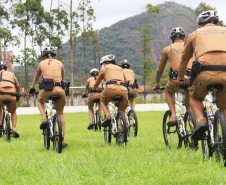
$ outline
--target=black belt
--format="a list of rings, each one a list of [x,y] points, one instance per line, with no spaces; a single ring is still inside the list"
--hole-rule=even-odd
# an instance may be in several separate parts
[[[200,68],[201,71],[226,71],[226,66],[224,65],[201,65]]]
[[[0,92],[0,94],[5,95],[17,96],[18,93],[6,92]]]
[[[62,86],[60,82],[54,82],[54,86]]]
[[[109,85],[112,84],[117,84],[118,81],[110,81],[105,84]],[[123,82],[120,82],[120,85],[127,87],[127,84]]]

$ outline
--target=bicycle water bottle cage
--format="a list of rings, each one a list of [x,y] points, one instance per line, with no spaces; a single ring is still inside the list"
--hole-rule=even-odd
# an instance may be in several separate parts
[[[95,103],[99,103],[100,101],[100,99],[94,99],[93,102]]]
[[[11,102],[9,100],[5,100],[4,102],[3,100],[3,104],[7,105],[8,104]]]
[[[114,96],[113,98],[113,102],[114,101],[116,106],[118,106],[119,102],[122,101],[122,97],[120,96]]]
[[[55,101],[61,98],[60,97],[59,95],[53,95],[49,97],[50,100]]]

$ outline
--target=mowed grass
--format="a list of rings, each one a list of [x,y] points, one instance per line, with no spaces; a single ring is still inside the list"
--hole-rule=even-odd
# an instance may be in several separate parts
[[[0,184],[98,184],[226,184],[226,169],[213,160],[203,161],[202,156],[201,148],[197,151],[187,150],[183,148],[178,151],[176,148],[168,149],[165,145],[162,134],[162,118],[165,112],[138,112],[139,129],[137,138],[129,138],[129,142],[125,148],[117,147],[114,138],[111,145],[104,143],[103,132],[95,132],[87,130],[88,122],[88,113],[83,113],[65,114],[66,122],[66,133],[65,138],[69,146],[60,154],[55,153],[51,144],[50,150],[45,150],[43,143],[43,137],[39,128],[41,115],[23,116],[18,116],[18,124],[17,129],[20,134],[20,139],[11,138],[13,140],[9,143],[0,138]]]

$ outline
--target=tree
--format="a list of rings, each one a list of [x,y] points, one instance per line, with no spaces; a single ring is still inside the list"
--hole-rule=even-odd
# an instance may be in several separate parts
[[[18,1],[12,5],[12,9],[11,9],[14,16],[14,18],[11,22],[13,28],[18,27],[23,34],[24,36],[24,48],[22,51],[23,55],[21,63],[24,65],[25,69],[25,76],[26,86],[25,88],[27,92],[29,91],[28,80],[28,67],[29,65],[33,65],[34,60],[30,60],[30,53],[33,59],[35,51],[34,48],[30,49],[31,48],[27,48],[27,37],[30,36],[33,38],[34,35],[33,24],[38,25],[41,23],[44,16],[44,9],[42,5],[41,4],[42,0],[26,0],[24,3],[20,0]],[[28,97],[27,99],[27,106],[28,104]],[[33,43],[30,44],[33,45]]]
[[[143,66],[143,74],[144,92],[144,99],[146,102],[146,88],[145,90],[146,82],[146,78],[149,74],[151,71],[151,65],[153,61],[152,59],[151,48],[151,38],[152,34],[151,33],[152,25],[148,23],[148,19],[151,14],[151,17],[155,17],[157,16],[159,12],[159,8],[158,6],[154,6],[150,4],[147,4],[145,8],[146,8],[145,24],[143,28],[141,28],[141,32],[142,38],[140,39],[141,49],[142,47],[141,51],[143,55],[143,62],[142,60]]]

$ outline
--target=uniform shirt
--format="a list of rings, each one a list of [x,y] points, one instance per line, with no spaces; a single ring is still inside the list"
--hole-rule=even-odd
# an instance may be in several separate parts
[[[195,55],[195,60],[200,62],[199,63],[202,65],[226,65],[226,61],[225,60],[226,56],[226,52],[223,50],[226,50],[226,28],[214,25],[215,24],[209,23],[203,27],[199,28],[195,31],[189,35],[185,43],[184,50],[182,56],[181,63],[179,69],[179,79],[183,79],[183,76],[188,63],[193,54]],[[208,44],[204,48],[203,45],[204,43]],[[224,45],[221,44],[224,42]]]
[[[2,70],[0,72],[0,76],[2,76],[2,79],[10,81],[12,81],[10,82],[4,81],[0,81],[0,89],[3,88],[14,88],[15,92],[19,93],[20,91],[20,87],[18,82],[16,78],[13,74],[13,73],[8,71]],[[12,84],[11,82],[13,82]]]
[[[53,59],[46,59],[42,61],[41,61],[37,67],[35,74],[35,76],[32,84],[32,88],[34,88],[35,85],[38,81],[41,74],[42,72],[42,76],[44,79],[49,78],[53,79],[54,82],[61,82],[61,80],[64,80],[65,73],[63,64],[59,60]]]
[[[171,66],[173,70],[174,71],[178,71],[180,63],[183,50],[184,46],[184,41],[180,39],[176,39],[174,43],[170,45],[163,49],[160,60],[160,63],[158,71],[161,72],[163,71],[166,65],[168,59],[169,59]],[[187,70],[190,71],[192,64],[192,62],[195,60],[191,60],[189,63],[188,67],[187,65]]]
[[[134,83],[135,79],[135,75],[133,70],[125,68],[123,68],[123,71],[127,80],[128,82],[129,80],[129,85],[132,85]]]
[[[104,65],[106,66],[101,69],[96,81],[93,88],[94,90],[97,89],[98,85],[100,84],[103,79],[104,81],[105,79],[106,83],[110,81],[118,81],[119,83],[122,82],[126,83],[127,81],[124,73],[122,68],[119,66],[114,64],[108,63],[110,64]]]
[[[86,91],[87,93],[88,88],[93,88],[94,85],[96,81],[94,77],[90,77],[87,81],[85,90],[84,94],[86,94]],[[99,88],[103,89],[103,83],[101,80],[101,82],[98,86],[97,88]]]

